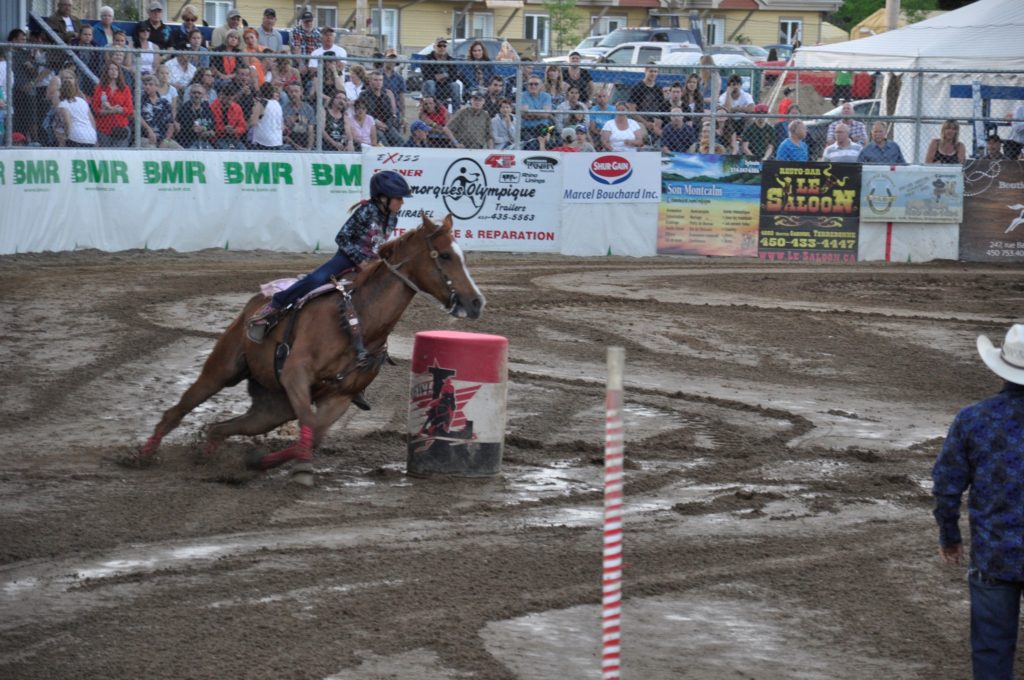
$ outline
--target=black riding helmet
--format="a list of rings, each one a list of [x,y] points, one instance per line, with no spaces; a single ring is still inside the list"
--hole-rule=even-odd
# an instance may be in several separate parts
[[[392,171],[382,171],[373,175],[370,182],[370,192],[371,200],[376,200],[381,197],[389,198],[404,198],[411,195],[412,191],[405,179],[399,173]]]

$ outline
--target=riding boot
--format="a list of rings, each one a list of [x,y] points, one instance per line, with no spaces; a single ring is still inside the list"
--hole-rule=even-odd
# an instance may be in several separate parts
[[[352,404],[358,408],[362,410],[367,411],[371,410],[371,406],[365,397],[365,392],[361,392],[352,397]]]

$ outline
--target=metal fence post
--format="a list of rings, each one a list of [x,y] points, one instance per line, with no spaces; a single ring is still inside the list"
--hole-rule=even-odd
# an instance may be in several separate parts
[[[135,141],[134,145],[137,149],[141,148],[141,120],[142,92],[143,88],[141,78],[141,61],[138,57],[143,53],[140,51],[134,52],[136,58],[133,61],[133,66],[134,86],[133,90],[134,108],[134,137]],[[154,59],[154,67],[160,62],[156,59]]]
[[[318,59],[317,70],[317,76],[314,80],[314,85],[316,88],[317,133],[316,148],[317,153],[323,151],[323,136],[326,124],[326,113],[323,106],[324,72],[324,60],[329,57],[322,56]]]
[[[522,78],[522,67],[520,65],[516,67],[516,86],[515,109],[517,115],[514,116],[515,120],[513,132],[513,142],[514,148],[519,148],[521,144],[522,106],[522,97],[525,85]]]
[[[922,71],[918,71],[914,73],[916,78],[915,87],[915,123],[914,152],[913,157],[915,163],[920,161],[921,128],[923,89],[924,80]]]

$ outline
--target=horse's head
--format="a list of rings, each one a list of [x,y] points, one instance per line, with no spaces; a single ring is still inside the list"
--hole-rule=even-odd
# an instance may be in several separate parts
[[[467,268],[463,254],[452,233],[452,215],[448,215],[440,226],[434,223],[423,213],[423,222],[421,226],[382,246],[379,255],[391,271],[404,280],[415,290],[429,294],[438,300],[447,312],[456,317],[479,318],[485,304],[485,298],[476,285]]]

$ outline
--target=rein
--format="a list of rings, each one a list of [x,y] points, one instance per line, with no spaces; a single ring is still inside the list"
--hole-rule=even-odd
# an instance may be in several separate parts
[[[433,296],[429,296],[435,305],[447,314],[451,314],[457,303],[457,295],[452,281],[444,271],[438,261],[439,252],[432,248],[429,253],[434,264],[444,281],[449,294],[447,306],[437,301]],[[415,293],[426,293],[419,286],[400,271],[401,267],[408,263],[409,257],[396,265],[391,264],[388,260],[382,258],[381,261],[389,271]],[[430,239],[424,232],[424,238],[430,245]]]

